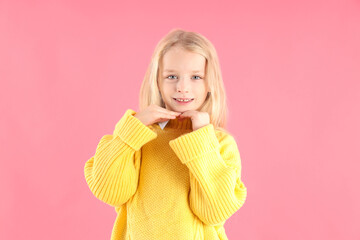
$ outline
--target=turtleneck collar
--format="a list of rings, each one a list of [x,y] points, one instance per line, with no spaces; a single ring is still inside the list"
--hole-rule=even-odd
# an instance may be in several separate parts
[[[170,119],[166,122],[168,123],[164,122],[161,124],[165,125],[164,124],[166,125],[162,127],[165,129],[166,128],[177,129],[192,130],[192,123],[191,118],[187,117],[185,119],[184,117],[182,121],[181,122],[178,118],[174,119]],[[158,124],[160,128],[160,123],[158,123]]]

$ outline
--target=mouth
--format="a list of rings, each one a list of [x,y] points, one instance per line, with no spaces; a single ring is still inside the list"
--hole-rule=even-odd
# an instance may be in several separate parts
[[[180,104],[184,104],[191,103],[194,99],[195,98],[190,98],[186,99],[182,98],[173,98],[176,102]]]

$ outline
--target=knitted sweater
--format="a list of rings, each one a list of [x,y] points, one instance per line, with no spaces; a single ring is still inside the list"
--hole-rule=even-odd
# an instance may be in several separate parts
[[[136,112],[129,108],[116,125],[112,135],[104,135],[98,144],[95,154],[85,163],[84,172],[86,181],[93,195],[104,203],[114,207],[117,215],[112,231],[111,240],[178,240],[202,239],[209,240],[218,239],[223,240],[228,239],[225,232],[224,225],[225,221],[241,208],[245,201],[247,194],[247,189],[241,179],[241,161],[236,142],[232,136],[221,131],[215,130],[212,124],[207,125],[192,132],[192,123],[190,118],[186,118],[182,121],[171,119],[164,124],[154,124],[146,126],[137,118],[133,116]]]

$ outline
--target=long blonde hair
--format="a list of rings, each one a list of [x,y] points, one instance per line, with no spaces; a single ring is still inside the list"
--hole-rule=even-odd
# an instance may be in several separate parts
[[[188,51],[202,55],[206,60],[205,80],[208,85],[210,93],[208,95],[202,106],[197,110],[204,112],[208,112],[210,117],[210,123],[213,124],[214,128],[221,131],[227,132],[226,127],[228,112],[226,101],[226,95],[218,58],[215,48],[210,41],[199,33],[187,31],[177,28],[171,30],[167,35],[160,40],[156,46],[141,86],[139,97],[139,107],[141,111],[150,105],[155,104],[164,108],[165,106],[158,87],[158,81],[161,75],[160,70],[163,56],[171,47],[179,46]]]

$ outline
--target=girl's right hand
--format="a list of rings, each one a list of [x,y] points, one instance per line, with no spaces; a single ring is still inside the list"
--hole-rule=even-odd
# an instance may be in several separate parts
[[[167,120],[169,119],[173,119],[180,115],[181,113],[182,112],[177,112],[166,109],[159,106],[155,104],[151,104],[153,105],[150,105],[142,111],[135,114],[134,117],[138,118],[141,122],[147,126],[158,122],[162,122]]]

